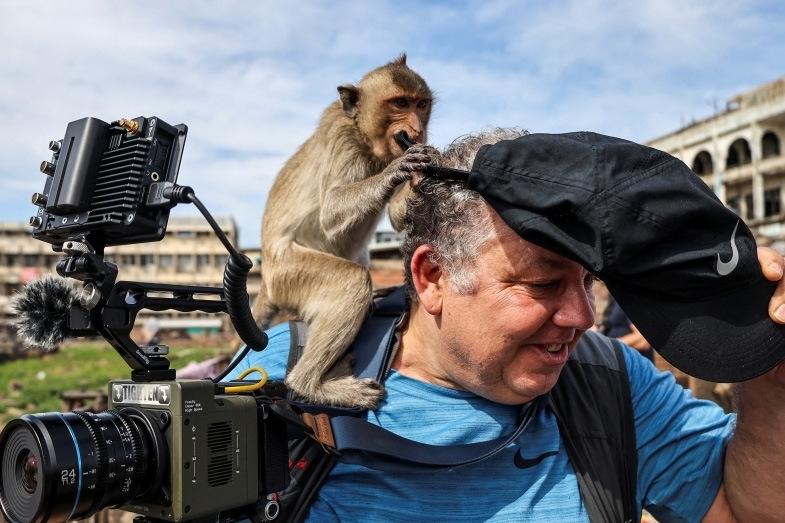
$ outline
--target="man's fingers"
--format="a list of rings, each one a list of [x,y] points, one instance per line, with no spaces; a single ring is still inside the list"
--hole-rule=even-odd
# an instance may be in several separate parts
[[[757,252],[759,262],[763,273],[766,278],[771,281],[779,281],[782,279],[785,268],[785,259],[776,251],[768,247],[758,247]]]
[[[764,276],[769,280],[778,282],[777,287],[769,303],[768,312],[774,322],[785,324],[785,279],[782,278],[785,271],[785,261],[781,255],[771,248],[763,247],[759,247],[757,252],[760,265]]]

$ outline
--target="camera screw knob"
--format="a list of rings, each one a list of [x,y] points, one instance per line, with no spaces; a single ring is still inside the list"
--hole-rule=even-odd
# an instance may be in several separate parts
[[[61,142],[57,140],[51,140],[49,143],[48,147],[51,151],[56,152],[58,152],[61,148]]]
[[[37,192],[32,194],[32,203],[37,206],[42,207],[46,206],[47,200],[47,196],[43,194]]]
[[[54,175],[55,171],[55,165],[48,161],[43,161],[40,165],[40,170],[41,172],[50,176]]]
[[[88,253],[94,253],[94,250],[87,243],[78,241],[68,241],[63,244],[63,251],[67,254],[72,255],[76,255]]]
[[[79,294],[78,298],[80,303],[85,309],[90,310],[94,308],[97,304],[101,297],[100,291],[91,283],[86,283]]]
[[[29,220],[29,225],[36,228],[40,227],[43,221],[41,217],[39,216],[31,216]]]

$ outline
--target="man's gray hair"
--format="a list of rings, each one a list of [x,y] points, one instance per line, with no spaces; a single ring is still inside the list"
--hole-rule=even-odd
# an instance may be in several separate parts
[[[476,280],[474,260],[478,252],[494,235],[487,206],[481,196],[461,182],[449,180],[442,180],[426,176],[407,200],[402,251],[405,267],[405,276],[411,300],[416,303],[417,297],[413,285],[410,265],[414,251],[421,245],[427,244],[433,248],[432,261],[441,267],[454,289],[460,293],[472,293]],[[470,170],[476,155],[481,146],[521,137],[529,132],[516,128],[496,128],[478,133],[461,136],[451,143],[442,153],[439,165],[464,170]]]

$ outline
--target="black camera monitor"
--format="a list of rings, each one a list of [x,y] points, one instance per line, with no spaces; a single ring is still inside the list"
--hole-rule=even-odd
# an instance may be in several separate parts
[[[39,207],[36,215],[29,220],[34,238],[53,244],[58,250],[65,241],[82,236],[98,250],[106,246],[161,240],[164,236],[172,203],[162,195],[163,189],[174,184],[177,178],[188,127],[182,124],[173,126],[156,117],[140,117],[107,123],[96,118],[88,117],[68,123],[64,139],[50,142],[49,147],[53,152],[52,160],[41,163],[41,171],[47,175],[43,193],[34,193],[32,202]]]

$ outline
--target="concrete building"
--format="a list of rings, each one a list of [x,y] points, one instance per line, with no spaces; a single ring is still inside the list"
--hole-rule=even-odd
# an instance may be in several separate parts
[[[106,259],[119,265],[118,280],[124,280],[193,285],[221,286],[227,255],[225,249],[215,236],[209,224],[200,217],[188,218],[171,218],[163,241],[111,247],[106,249]],[[63,258],[63,254],[54,252],[49,244],[32,239],[28,224],[0,222],[0,319],[8,319],[11,314],[9,303],[11,296],[25,284],[48,273],[55,274],[55,264]],[[138,317],[140,322],[146,318],[155,318],[160,328],[213,330],[219,329],[223,323],[220,317],[198,312],[194,313],[141,311]],[[231,241],[235,242],[237,237],[237,227],[232,218],[218,218],[217,222]]]
[[[709,185],[723,202],[741,216],[758,236],[778,240],[785,238],[783,191],[785,183],[785,157],[781,148],[785,137],[785,76],[730,99],[725,110],[651,141],[648,145],[667,152],[682,160]]]

